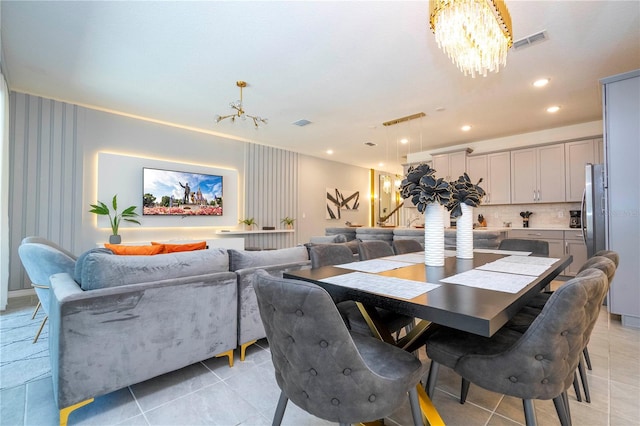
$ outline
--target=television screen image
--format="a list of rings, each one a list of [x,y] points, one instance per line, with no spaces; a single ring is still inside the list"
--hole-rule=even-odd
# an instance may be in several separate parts
[[[147,168],[143,168],[143,215],[177,215],[181,216],[190,215],[223,216],[223,176]]]

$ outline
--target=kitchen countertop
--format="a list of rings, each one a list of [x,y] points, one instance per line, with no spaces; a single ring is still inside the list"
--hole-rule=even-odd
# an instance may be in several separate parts
[[[543,231],[550,230],[571,231],[576,231],[580,232],[581,228],[560,227],[548,226],[547,227],[543,226],[540,226],[536,227],[528,227],[530,228],[516,227],[506,228],[504,229],[511,230],[520,230]]]

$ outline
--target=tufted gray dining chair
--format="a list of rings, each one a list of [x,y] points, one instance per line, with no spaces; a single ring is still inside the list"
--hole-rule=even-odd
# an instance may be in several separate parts
[[[292,401],[305,411],[325,420],[346,424],[377,420],[388,416],[405,402],[408,394],[415,426],[423,424],[416,387],[424,371],[421,361],[408,352],[369,336],[349,333],[329,294],[319,286],[307,282],[274,277],[262,271],[258,271],[254,287],[274,366],[276,379],[281,392],[272,425],[280,425],[288,400]]]
[[[394,253],[391,245],[384,241],[371,240],[369,241],[365,241],[359,242],[358,246],[359,252],[359,256],[360,260],[367,260],[394,255]]]
[[[554,292],[542,292],[537,295],[504,326],[523,333],[527,330],[534,320],[540,313],[551,296]],[[613,251],[600,251],[586,261],[579,269],[578,273],[590,268],[598,269],[604,272],[607,276],[607,292],[608,292],[615,274],[619,260],[618,254]],[[588,369],[592,369],[587,345],[585,346],[583,352],[585,363],[583,363],[581,357],[578,366],[578,371],[583,388],[586,402],[590,403],[591,399],[587,375],[583,365],[586,364]],[[577,400],[582,401],[577,374],[574,379],[574,387]]]
[[[319,245],[314,245],[309,248],[309,254],[312,268],[314,269],[325,266],[350,263],[356,260],[350,248],[341,244],[321,244]]]
[[[324,266],[336,265],[349,263],[354,261],[353,254],[350,249],[343,245],[337,244],[324,244],[309,247],[309,252],[312,269],[318,268]],[[337,307],[347,326],[351,331],[370,336],[371,330],[356,304],[353,300],[335,300]],[[397,333],[404,328],[413,324],[413,318],[381,308],[376,308],[381,320],[391,333]],[[388,246],[384,241],[382,243]]]
[[[428,395],[433,396],[439,365],[444,365],[453,369],[465,379],[488,390],[523,399],[526,425],[536,425],[533,399],[553,400],[562,426],[571,424],[566,390],[571,386],[581,353],[588,340],[599,313],[600,306],[607,290],[607,277],[601,270],[590,268],[582,272],[562,286],[551,296],[541,312],[523,334],[504,326],[490,338],[442,327],[428,338],[426,343],[427,353],[432,361],[427,386]]]
[[[49,296],[50,286],[49,277],[54,274],[58,273],[67,272],[73,276],[77,257],[73,254],[49,240],[41,237],[31,236],[23,239],[18,249],[18,253],[24,268],[35,290],[39,300],[31,319],[34,319],[40,307],[42,307],[46,314],[34,338],[33,343],[36,343],[48,319],[49,305]]]
[[[416,240],[410,239],[404,240],[393,240],[392,245],[393,250],[396,255],[422,251],[423,249],[422,245]]]
[[[508,238],[502,240],[499,245],[498,250],[523,251],[530,252],[536,256],[549,256],[549,246],[548,242],[539,240],[518,239],[514,238]]]

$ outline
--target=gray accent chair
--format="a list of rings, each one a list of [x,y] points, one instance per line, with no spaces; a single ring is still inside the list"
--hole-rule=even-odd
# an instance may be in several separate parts
[[[39,301],[32,316],[33,320],[41,306],[46,314],[34,338],[33,343],[36,343],[48,319],[49,311],[50,287],[49,277],[54,274],[64,272],[73,274],[77,258],[75,255],[54,243],[44,238],[35,236],[31,236],[23,239],[18,249],[18,253],[24,268],[33,286]]]
[[[272,424],[280,425],[289,399],[304,410],[322,419],[339,423],[343,425],[377,420],[388,416],[403,404],[408,394],[415,426],[423,424],[416,387],[424,371],[421,361],[408,352],[371,337],[349,333],[329,294],[323,289],[311,283],[274,277],[265,272],[258,272],[254,287],[274,366],[276,379],[281,393]]]
[[[361,261],[379,258],[381,257],[392,256],[394,255],[393,249],[390,243],[383,241],[369,240],[371,241],[363,241],[359,243],[359,258]]]
[[[549,246],[548,242],[539,240],[518,239],[514,238],[508,238],[502,240],[497,248],[501,250],[532,252],[531,253],[536,256],[549,256]]]
[[[607,290],[607,276],[600,270],[591,268],[582,272],[562,286],[552,295],[540,314],[523,334],[504,326],[490,338],[480,336],[444,327],[434,332],[426,341],[427,354],[432,361],[427,386],[427,395],[433,395],[437,378],[438,369],[441,364],[451,368],[465,379],[466,383],[472,382],[488,390],[523,399],[526,425],[536,425],[533,399],[545,400],[552,399],[562,425],[571,425],[568,401],[566,390],[571,386],[580,357],[598,317],[600,307]],[[466,390],[463,382],[463,397],[466,398]]]
[[[392,244],[393,251],[396,255],[423,251],[423,247],[418,241],[411,239],[407,239],[405,240],[394,240]]]

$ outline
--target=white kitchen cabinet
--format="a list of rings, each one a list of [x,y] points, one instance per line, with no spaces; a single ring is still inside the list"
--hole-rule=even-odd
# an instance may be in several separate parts
[[[486,194],[482,204],[486,205],[497,204],[510,204],[510,200],[511,178],[510,173],[510,152],[500,152],[502,153],[487,154],[470,157],[467,158],[467,172],[473,183],[476,183],[481,177],[484,181],[479,185],[485,190]]]
[[[558,144],[511,151],[511,200],[512,204],[525,203],[550,202],[565,202],[565,187],[564,183],[565,177],[564,144]]]
[[[443,178],[447,181],[457,180],[466,170],[467,150],[463,151],[444,154],[432,155],[432,166],[436,171],[436,177]]]
[[[574,231],[564,231],[565,254],[573,255],[573,262],[564,270],[564,275],[575,276],[580,268],[587,260],[587,248],[584,241],[582,232],[579,228]]]
[[[595,163],[598,164],[602,164],[605,162],[604,155],[604,142],[602,138],[599,138],[594,140],[595,147],[596,153]]]
[[[565,143],[565,156],[566,168],[565,172],[566,198],[566,202],[581,202],[585,185],[585,165],[589,163],[598,163],[597,149],[599,148],[595,140],[578,141]]]

